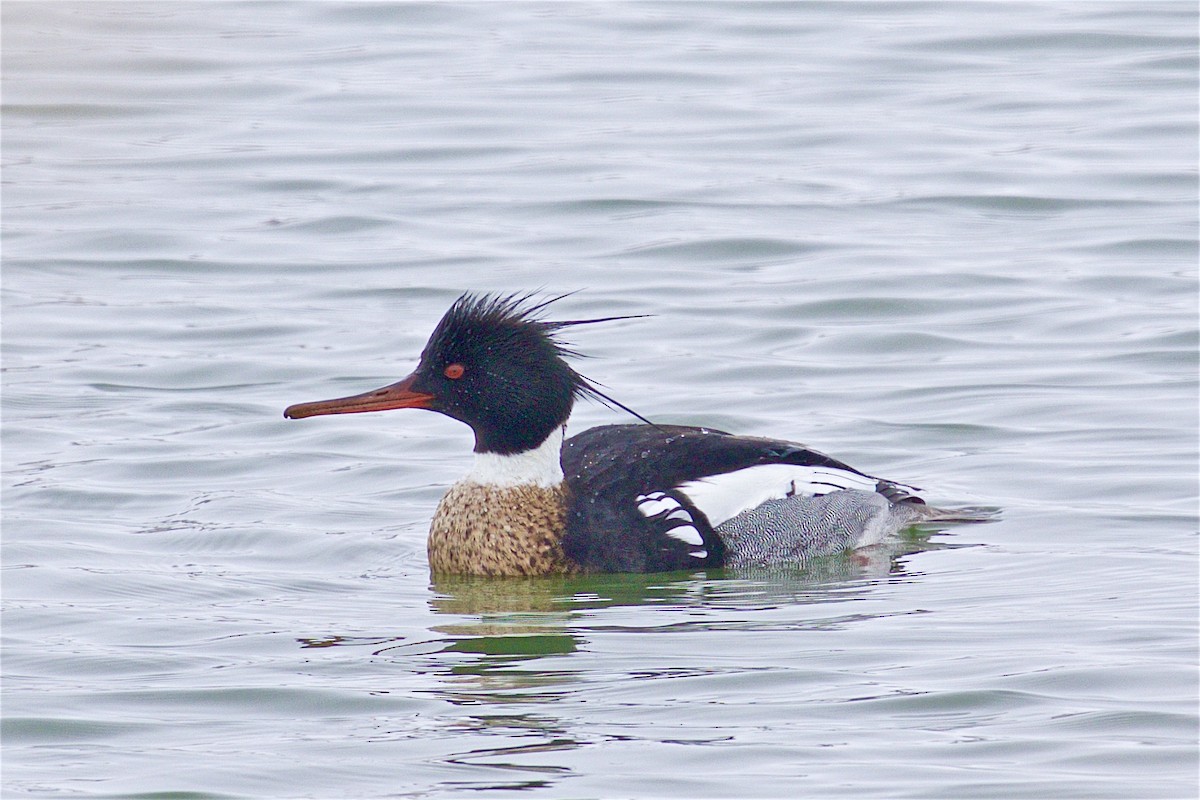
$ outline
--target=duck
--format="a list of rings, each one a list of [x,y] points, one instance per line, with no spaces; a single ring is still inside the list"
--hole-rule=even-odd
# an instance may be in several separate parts
[[[647,573],[732,567],[800,566],[811,559],[876,545],[910,525],[933,521],[976,521],[972,514],[929,506],[915,487],[871,476],[813,448],[787,440],[733,434],[714,428],[653,423],[608,395],[567,361],[580,355],[562,336],[564,329],[631,318],[627,316],[569,320],[546,319],[547,307],[567,295],[542,299],[536,294],[465,293],[457,298],[434,328],[412,373],[398,382],[356,395],[288,406],[283,414],[288,419],[400,409],[429,409],[469,425],[474,433],[474,461],[467,474],[447,489],[432,517],[427,543],[429,569],[434,576],[529,576],[586,573]],[[575,402],[586,397],[627,412],[639,422],[598,426],[566,438],[566,427]]]

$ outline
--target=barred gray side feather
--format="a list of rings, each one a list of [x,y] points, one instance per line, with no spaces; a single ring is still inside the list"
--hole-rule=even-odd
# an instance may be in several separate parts
[[[784,563],[796,563],[874,543],[923,517],[924,507],[902,503],[894,504],[876,491],[844,490],[820,496],[795,496],[770,500],[723,523],[715,528],[729,547],[727,563],[731,566],[765,566]]]

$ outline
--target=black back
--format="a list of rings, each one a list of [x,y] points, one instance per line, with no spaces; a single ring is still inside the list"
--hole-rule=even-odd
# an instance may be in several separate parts
[[[704,516],[682,493],[672,492],[673,488],[688,481],[763,464],[788,464],[831,467],[863,475],[846,464],[798,443],[763,438],[738,436],[711,429],[682,426],[616,425],[593,428],[565,441],[561,459],[566,483],[571,495],[563,547],[567,555],[588,570],[612,572],[654,572],[722,566],[725,558],[725,545]],[[636,497],[654,492],[665,492],[691,514],[693,526],[703,538],[707,557],[697,558],[687,543],[668,535],[663,519],[645,516],[638,511]]]

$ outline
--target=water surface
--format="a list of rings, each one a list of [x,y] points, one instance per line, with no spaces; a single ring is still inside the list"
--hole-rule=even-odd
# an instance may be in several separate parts
[[[666,797],[1177,798],[1197,795],[1197,14],[1194,4],[173,4],[3,3],[3,693],[5,797]],[[470,431],[438,415],[414,412],[284,421],[286,404],[366,390],[406,375],[443,309],[463,290],[580,292],[558,303],[560,317],[654,315],[574,332],[583,371],[650,419],[798,439],[873,473],[926,487],[933,502],[998,505],[1002,520],[985,526],[915,532],[877,553],[825,561],[805,571],[430,582],[423,540],[437,498],[470,463]],[[571,427],[626,421],[624,414],[583,404]]]

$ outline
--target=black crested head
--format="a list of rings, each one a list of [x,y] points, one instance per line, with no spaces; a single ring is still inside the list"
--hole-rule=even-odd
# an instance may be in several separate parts
[[[576,398],[589,396],[630,411],[607,396],[566,362],[565,358],[579,355],[556,335],[563,329],[575,325],[629,318],[615,317],[587,320],[551,321],[540,318],[547,306],[565,295],[539,301],[529,294],[494,295],[466,293],[459,297],[439,322],[422,353],[411,389],[434,396],[430,408],[471,425],[476,435],[475,451],[503,454],[519,453],[536,448],[557,428],[566,423]]]

